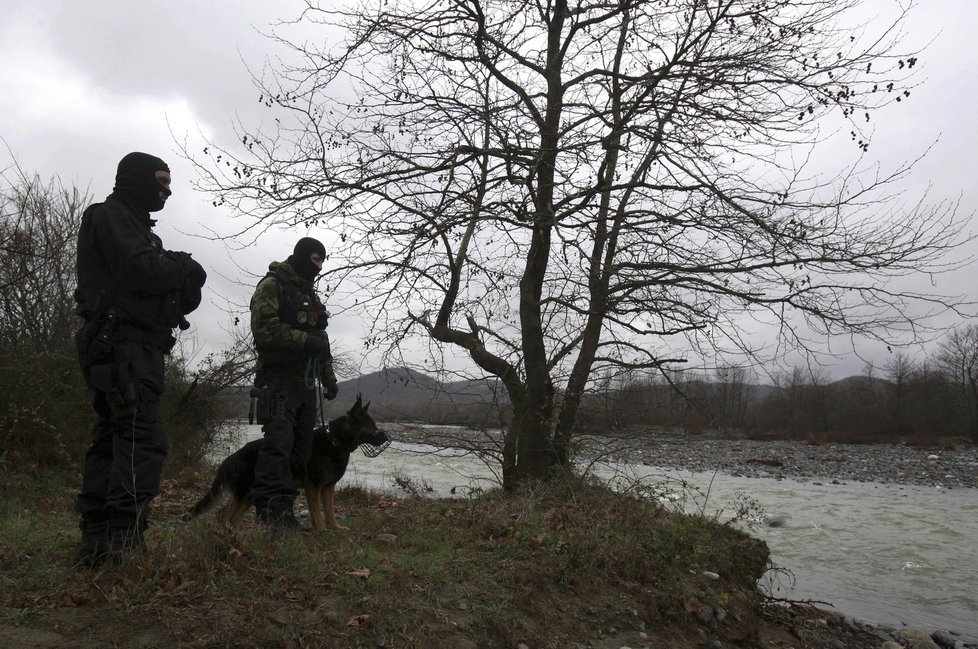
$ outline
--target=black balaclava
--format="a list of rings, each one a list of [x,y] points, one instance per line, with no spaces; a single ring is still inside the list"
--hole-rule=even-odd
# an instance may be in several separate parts
[[[311,254],[318,253],[321,258],[325,258],[326,253],[324,245],[316,239],[308,237],[304,237],[296,243],[293,253],[287,260],[290,265],[300,277],[311,281],[314,280],[321,270],[310,260]]]
[[[161,184],[155,177],[155,173],[161,170],[169,173],[169,168],[163,160],[149,154],[138,152],[134,152],[126,155],[119,163],[113,191],[125,196],[149,212],[155,212],[163,209],[165,202],[159,195],[161,191],[165,196],[170,196],[172,192]]]

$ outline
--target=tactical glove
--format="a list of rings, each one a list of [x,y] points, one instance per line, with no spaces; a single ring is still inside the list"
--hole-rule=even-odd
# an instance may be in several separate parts
[[[185,262],[188,272],[188,279],[195,287],[202,287],[206,281],[207,275],[202,266],[187,253],[186,255]]]
[[[304,351],[311,356],[322,359],[327,359],[331,358],[330,346],[327,338],[310,333],[307,336],[304,346]]]
[[[338,387],[336,381],[330,381],[325,384],[325,398],[330,401],[335,399],[338,394]]]
[[[207,276],[206,272],[200,264],[192,258],[191,254],[183,251],[165,251],[164,256],[180,264],[185,274],[185,283],[187,287],[199,288],[203,286],[206,280]]]

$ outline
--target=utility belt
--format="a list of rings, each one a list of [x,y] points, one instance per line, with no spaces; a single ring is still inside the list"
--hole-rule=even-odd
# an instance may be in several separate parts
[[[309,357],[302,354],[288,354],[275,355],[274,358],[288,358],[287,362],[270,361],[263,352],[259,358],[254,384],[250,391],[250,400],[248,418],[250,424],[264,424],[270,421],[285,419],[287,395],[292,395],[298,399],[309,398],[316,391],[305,382],[304,369]]]
[[[284,420],[286,400],[285,395],[275,391],[267,385],[253,386],[250,392],[250,401],[248,417],[249,424],[265,424],[275,419]]]
[[[126,323],[120,323],[116,330],[116,336],[120,341],[135,342],[160,349],[165,353],[169,353],[173,348],[176,342],[176,338],[168,331],[164,332],[154,332]]]
[[[259,366],[268,368],[270,371],[285,372],[283,373],[296,372],[301,374],[309,357],[308,353],[301,351],[263,350],[257,351]]]
[[[169,353],[175,344],[176,340],[169,331],[155,332],[137,326],[122,320],[114,313],[110,311],[88,320],[75,334],[75,341],[80,361],[83,366],[92,366],[113,362],[117,344],[130,342],[139,343]]]
[[[161,350],[165,353],[170,351],[175,343],[175,338],[167,332],[152,332],[121,320],[114,312],[108,311],[89,319],[75,334],[75,341],[80,363],[91,386],[104,394],[112,413],[120,419],[129,419],[137,409],[137,392],[133,376],[133,367],[128,344],[135,343]]]

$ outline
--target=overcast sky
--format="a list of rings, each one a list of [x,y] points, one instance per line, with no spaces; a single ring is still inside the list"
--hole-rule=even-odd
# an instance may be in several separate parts
[[[192,168],[178,156],[176,139],[201,131],[214,141],[230,141],[232,120],[261,114],[247,65],[259,70],[274,50],[262,34],[273,21],[294,18],[303,3],[293,0],[176,0],[161,4],[128,0],[0,0],[4,10],[0,33],[0,170],[15,160],[27,172],[77,185],[99,200],[111,190],[116,163],[124,154],[138,149],[163,157],[172,169],[174,194],[159,217],[158,231],[167,248],[191,252],[210,272],[203,306],[190,317],[199,348],[217,350],[227,342],[227,302],[246,304],[254,284],[270,262],[287,257],[296,238],[316,231],[273,232],[245,251],[232,251],[205,237],[229,215],[211,206],[209,198],[190,189]],[[921,83],[909,101],[880,115],[871,154],[889,163],[914,158],[934,143],[932,150],[920,164],[908,191],[919,193],[930,184],[932,198],[962,199],[962,210],[969,214],[978,209],[978,73],[977,0],[921,0],[906,28],[906,49],[923,47]],[[348,316],[332,319],[330,329],[334,343],[360,361],[360,324]],[[936,290],[964,294],[978,302],[978,280],[973,267],[943,279]],[[835,378],[859,372],[864,362],[854,356],[830,369]],[[882,366],[886,361],[885,348],[860,343],[859,352]],[[372,359],[363,359],[361,371],[375,370]],[[871,5],[892,6],[894,0],[872,0]],[[321,35],[310,31],[303,36],[321,40]],[[978,257],[978,244],[972,244],[969,252]],[[848,343],[840,343],[834,350],[842,352]]]

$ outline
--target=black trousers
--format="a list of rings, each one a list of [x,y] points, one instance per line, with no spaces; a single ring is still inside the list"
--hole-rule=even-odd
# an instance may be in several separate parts
[[[265,506],[271,499],[282,497],[292,501],[297,496],[311,452],[317,405],[316,390],[306,387],[304,378],[292,368],[263,369],[256,383],[270,387],[272,397],[271,419],[263,425],[263,441],[255,467],[255,480],[250,494],[257,506]]]
[[[145,522],[150,502],[158,495],[163,465],[168,451],[168,441],[160,416],[160,399],[164,386],[164,353],[161,349],[139,343],[123,342],[114,344],[114,364],[123,363],[129,375],[116,378],[130,382],[134,408],[123,412],[112,402],[116,395],[111,391],[120,387],[106,384],[104,366],[82,366],[94,417],[90,446],[85,454],[81,490],[76,498],[75,509],[86,518],[125,522],[140,521]]]

